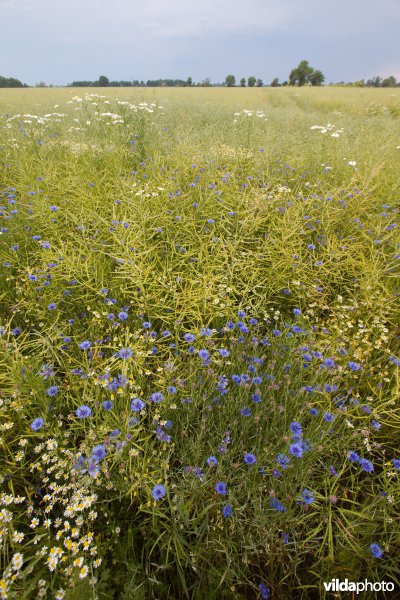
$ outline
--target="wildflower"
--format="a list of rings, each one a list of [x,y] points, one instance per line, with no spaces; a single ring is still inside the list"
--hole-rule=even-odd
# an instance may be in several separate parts
[[[40,417],[35,419],[34,420],[31,424],[31,428],[33,431],[37,431],[41,429],[43,427],[44,423],[44,419]]]
[[[50,310],[53,310],[58,306],[53,302],[51,303],[49,303],[47,307],[49,311]]]
[[[151,322],[143,322],[142,324],[143,328],[148,329],[150,329],[152,325]]]
[[[348,361],[348,366],[352,371],[356,371],[360,370],[361,367],[357,362],[351,361],[349,363]]]
[[[79,344],[79,348],[81,348],[83,350],[88,350],[91,346],[91,342],[87,340],[85,341],[84,341]]]
[[[75,413],[78,418],[85,418],[91,416],[92,412],[90,408],[86,405],[81,405],[76,411],[76,413]]]
[[[256,403],[257,403],[261,402],[262,398],[260,394],[256,393],[255,393],[251,395],[252,400]]]
[[[301,443],[297,442],[290,445],[289,450],[291,454],[298,458],[301,458],[303,455],[303,448]]]
[[[335,363],[333,359],[332,358],[328,358],[324,360],[324,365],[328,368],[333,368],[335,367]]]
[[[355,452],[354,451],[350,451],[348,454],[348,459],[352,462],[358,462],[360,459],[359,455]]]
[[[244,462],[249,465],[251,465],[255,463],[257,459],[256,458],[254,454],[250,453],[246,453],[244,457]]]
[[[139,398],[134,398],[136,399],[133,399],[130,405],[130,409],[134,412],[140,412],[144,409],[146,405],[144,401]]]
[[[259,589],[261,594],[261,599],[264,600],[268,600],[268,599],[270,596],[270,589],[264,583],[260,583],[259,585]]]
[[[374,471],[374,467],[371,461],[370,461],[366,459],[361,459],[360,458],[359,463],[363,471],[364,470],[366,472],[372,472]]]
[[[208,350],[204,349],[202,349],[198,351],[198,353],[199,357],[203,360],[207,360],[209,356],[209,354]]]
[[[221,357],[225,358],[225,357],[229,356],[230,352],[226,349],[219,349],[218,351]]]
[[[50,387],[46,389],[46,394],[50,397],[54,397],[58,392],[58,387],[56,386],[50,386]]]
[[[102,403],[102,407],[106,410],[111,410],[113,407],[113,402],[109,400],[107,400]]]
[[[378,559],[382,558],[383,554],[383,552],[380,546],[376,543],[371,543],[370,548],[371,553],[374,558],[378,558]]]
[[[166,488],[161,484],[156,484],[153,488],[151,492],[152,495],[155,500],[158,500],[164,497],[166,493]]]
[[[251,410],[249,408],[245,407],[244,406],[241,410],[240,408],[240,412],[242,416],[251,416]]]
[[[94,447],[92,451],[92,458],[99,460],[103,459],[106,455],[106,449],[104,445],[100,444]]]
[[[326,412],[324,414],[324,420],[328,422],[332,422],[334,419],[334,415],[332,413]]]
[[[193,342],[195,340],[195,336],[194,335],[190,333],[186,333],[184,336],[184,340],[188,342]]]
[[[162,401],[164,399],[164,395],[160,392],[156,392],[152,394],[151,395],[149,399],[150,401],[158,403]]]
[[[283,505],[278,499],[273,498],[270,500],[270,504],[273,509],[277,512],[285,512],[286,510],[286,509]]]
[[[124,359],[128,359],[132,357],[133,356],[133,352],[132,349],[128,348],[121,348],[118,353],[119,358]]]
[[[123,311],[122,311],[118,313],[118,318],[123,322],[127,320],[129,315],[128,314],[127,312]]]
[[[211,456],[207,458],[206,462],[208,466],[216,466],[218,465],[218,461],[216,457],[215,456]]]
[[[12,558],[12,566],[15,571],[19,571],[21,568],[23,564],[23,556],[22,554],[18,552],[19,553],[15,553]]]
[[[279,465],[281,468],[286,469],[289,465],[290,462],[288,457],[282,453],[277,456],[276,461]]]
[[[400,471],[400,459],[393,459],[392,462],[394,468]]]
[[[314,494],[310,490],[306,489],[305,488],[301,494],[302,499],[304,504],[311,504],[314,500]]]
[[[300,423],[296,421],[295,421],[290,424],[290,428],[293,434],[297,436],[300,436],[302,433],[302,427]]]
[[[230,517],[231,516],[233,512],[232,507],[228,504],[229,505],[225,505],[222,510],[222,515],[226,518]]]
[[[226,485],[225,483],[220,481],[215,486],[215,491],[220,495],[226,495],[227,493]]]

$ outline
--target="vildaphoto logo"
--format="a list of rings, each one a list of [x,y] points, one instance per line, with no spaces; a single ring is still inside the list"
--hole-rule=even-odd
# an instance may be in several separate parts
[[[386,591],[393,592],[395,587],[393,582],[371,582],[367,580],[355,582],[353,581],[349,581],[347,578],[343,581],[337,579],[333,579],[329,582],[324,582],[325,591],[330,592],[354,592],[358,594],[365,591],[376,591],[374,592]]]

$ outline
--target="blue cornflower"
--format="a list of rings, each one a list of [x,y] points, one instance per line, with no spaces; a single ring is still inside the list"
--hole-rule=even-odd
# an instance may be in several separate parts
[[[42,248],[46,249],[50,249],[51,246],[50,242],[46,241],[44,241],[44,243],[43,241],[41,245],[42,247]]]
[[[333,414],[329,412],[325,412],[324,415],[324,420],[328,422],[332,422],[334,419],[335,418]]]
[[[78,418],[85,418],[91,416],[92,412],[90,408],[86,405],[79,406],[75,413]]]
[[[227,494],[227,490],[226,485],[224,482],[220,481],[215,486],[215,491],[220,495],[225,495]]]
[[[298,436],[302,434],[302,427],[300,423],[296,421],[294,421],[290,424],[290,428],[293,434]]]
[[[83,350],[88,350],[91,346],[91,342],[87,340],[85,340],[79,344],[79,347]]]
[[[177,392],[177,388],[174,386],[168,386],[167,388],[167,392],[170,394],[175,394]]]
[[[359,455],[355,452],[353,451],[349,451],[348,455],[348,459],[352,462],[358,462],[360,459]]]
[[[289,450],[291,454],[298,458],[301,458],[303,455],[303,447],[301,443],[297,442],[290,445]]]
[[[101,444],[99,444],[94,447],[92,451],[92,455],[91,458],[93,458],[99,461],[105,457],[107,452],[105,446]]]
[[[241,318],[245,318],[246,316],[246,312],[243,310],[238,310],[238,317]]]
[[[118,313],[118,318],[123,322],[127,320],[129,316],[127,312],[123,311],[122,311]]]
[[[166,488],[161,484],[156,484],[153,488],[151,492],[152,495],[155,500],[158,500],[162,498],[166,495]]]
[[[380,423],[375,420],[372,420],[371,423],[372,427],[374,427],[376,429],[380,429],[381,425]]]
[[[394,468],[398,470],[400,470],[400,459],[393,459],[392,462]]]
[[[244,462],[249,465],[251,465],[255,463],[257,459],[253,453],[246,453],[244,456]]]
[[[286,510],[286,509],[283,505],[278,499],[274,498],[273,497],[270,501],[270,504],[273,509],[278,512],[285,512]]]
[[[295,326],[292,326],[292,331],[295,333],[302,333],[303,331],[301,327],[297,325],[293,325]]]
[[[222,515],[226,518],[230,517],[231,516],[233,512],[232,507],[228,504],[229,505],[225,505],[222,510]]]
[[[255,376],[253,379],[253,384],[258,385],[260,385],[262,382],[262,377],[258,376]]]
[[[149,400],[153,402],[159,403],[160,402],[164,399],[164,395],[160,392],[155,392],[150,396]]]
[[[270,596],[270,589],[264,583],[260,583],[259,585],[259,589],[261,594],[261,599],[264,600],[268,600],[268,599]]]
[[[143,328],[148,329],[150,329],[152,325],[151,322],[143,322],[142,324]]]
[[[46,389],[46,394],[50,397],[54,397],[58,392],[58,387],[56,386],[51,386]]]
[[[100,469],[99,468],[98,461],[96,460],[90,460],[89,458],[88,462],[88,466],[87,470],[89,475],[94,476],[98,473]]]
[[[40,417],[35,419],[34,419],[30,426],[33,431],[37,431],[41,429],[43,427],[44,423],[44,419]]]
[[[133,355],[133,350],[129,348],[121,348],[118,353],[119,358],[124,359],[128,359],[132,357]]]
[[[374,471],[374,467],[372,462],[364,458],[359,460],[359,463],[362,469],[363,470],[367,472],[372,472]]]
[[[109,400],[107,400],[102,403],[102,407],[106,410],[111,410],[113,407],[113,402]]]
[[[207,458],[206,462],[208,466],[216,466],[218,465],[218,461],[216,457],[215,456],[211,456]]]
[[[29,280],[34,282],[38,280],[38,277],[37,276],[33,274],[29,274],[28,277]]]
[[[333,359],[332,358],[328,358],[324,360],[324,364],[327,368],[331,368],[335,367],[335,363]]]
[[[370,550],[373,557],[378,559],[382,558],[383,554],[383,552],[380,546],[376,543],[372,543],[370,546]]]
[[[218,351],[221,357],[226,357],[230,355],[230,352],[226,349],[219,349]]]
[[[256,393],[255,393],[251,395],[252,400],[256,403],[258,403],[262,401],[262,398],[260,394]]]
[[[286,469],[289,465],[290,461],[288,457],[285,455],[281,453],[277,456],[276,461],[279,465],[281,467],[284,469]]]
[[[314,500],[314,493],[307,489],[304,489],[301,494],[302,499],[304,504],[311,504]]]
[[[202,349],[198,351],[198,354],[201,359],[204,360],[208,359],[209,355],[209,354],[208,350],[204,349]]]
[[[348,366],[352,371],[356,371],[360,370],[361,366],[357,362],[351,361],[349,363],[348,361]]]
[[[136,399],[133,399],[130,405],[130,409],[134,412],[140,412],[144,409],[146,405],[144,401],[139,398],[134,398]]]
[[[283,532],[281,533],[282,539],[282,543],[286,544],[289,543],[289,537],[290,537],[288,533]]]
[[[19,327],[16,327],[11,330],[12,335],[17,336],[15,335],[19,335],[22,331],[23,330]]]
[[[318,414],[318,410],[315,408],[311,408],[309,411],[310,415],[315,416],[319,415]]]
[[[57,307],[56,303],[52,302],[53,303],[49,303],[47,307],[48,310],[53,310]]]
[[[300,315],[301,314],[301,310],[298,308],[294,308],[293,310],[293,314],[296,316]]]
[[[244,407],[240,409],[240,412],[242,416],[247,416],[245,417],[251,416],[251,410],[249,408],[245,407]]]

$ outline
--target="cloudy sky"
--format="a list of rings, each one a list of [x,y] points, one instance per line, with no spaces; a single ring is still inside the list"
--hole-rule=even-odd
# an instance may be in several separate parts
[[[268,84],[275,76],[286,80],[290,71],[301,59],[307,59],[313,67],[321,69],[326,74],[326,82],[351,81],[376,75],[394,75],[400,80],[400,0],[0,0],[0,75],[16,77],[29,85],[42,81],[55,84],[65,84],[73,80],[96,79],[102,74],[114,79],[194,78],[195,83],[208,77],[214,82],[223,81],[227,73],[233,73],[237,79],[254,75]]]

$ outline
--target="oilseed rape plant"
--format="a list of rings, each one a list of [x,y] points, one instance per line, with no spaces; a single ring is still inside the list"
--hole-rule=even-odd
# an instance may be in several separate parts
[[[107,90],[101,94],[63,89],[2,91],[0,95],[0,599],[247,599],[328,598],[324,581],[390,581],[399,590],[400,515],[399,322],[399,196],[398,161],[400,94],[395,90],[261,88],[248,90],[190,89]],[[387,110],[371,113],[371,102],[380,102]]]

